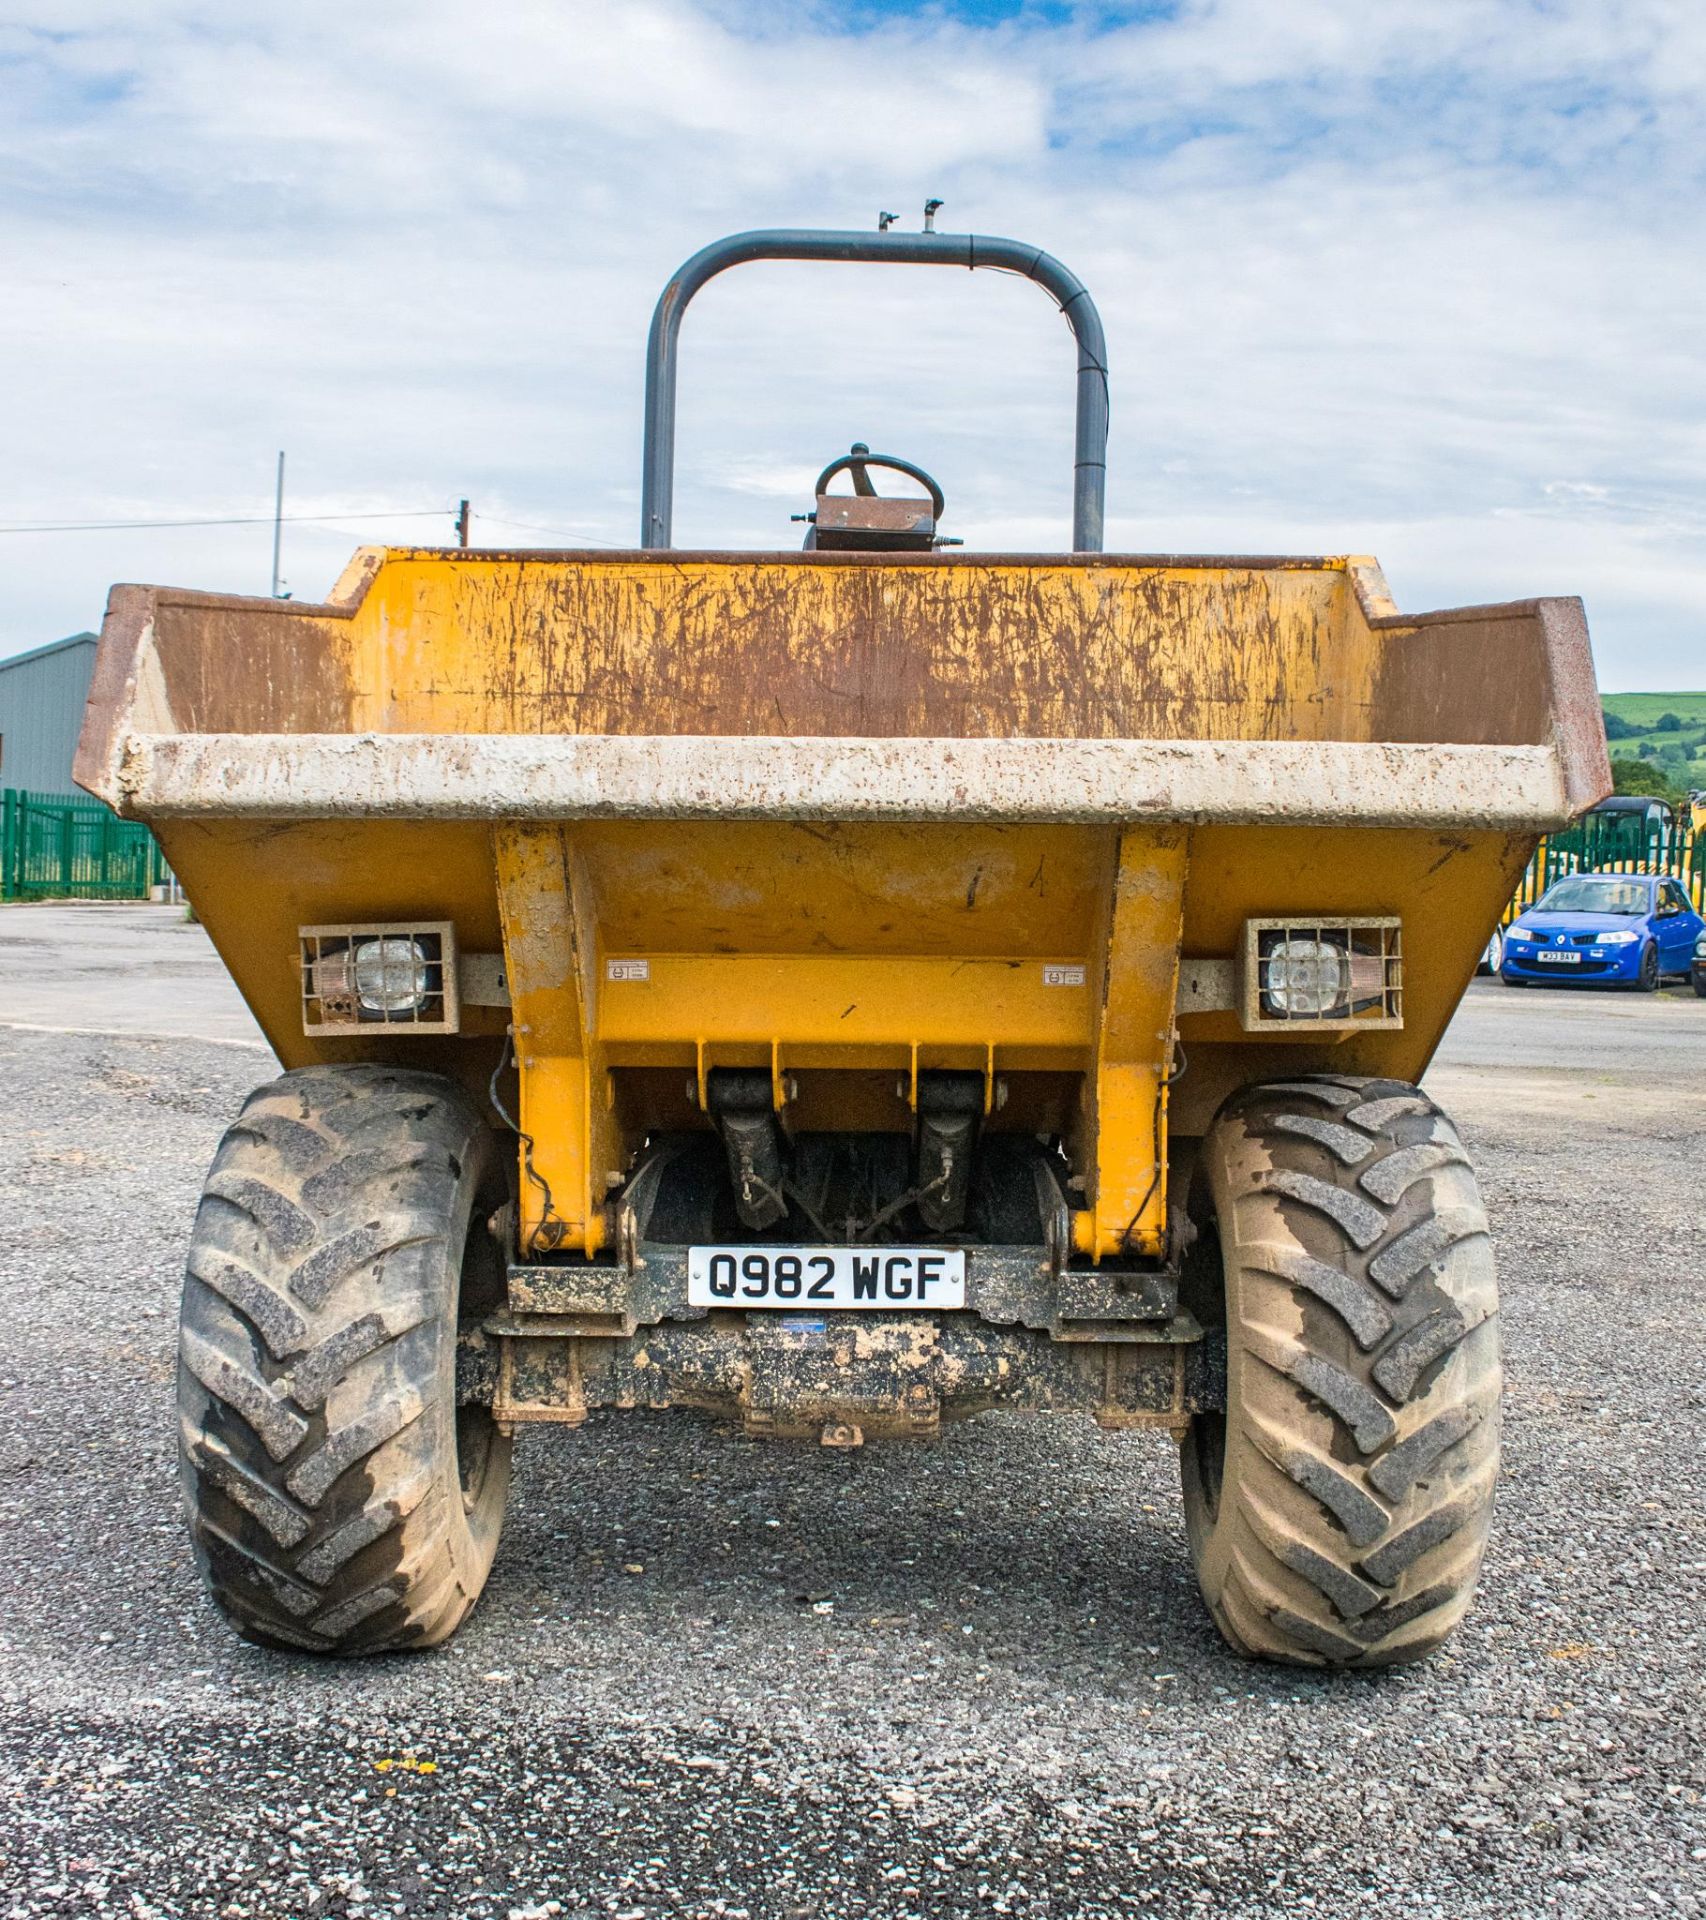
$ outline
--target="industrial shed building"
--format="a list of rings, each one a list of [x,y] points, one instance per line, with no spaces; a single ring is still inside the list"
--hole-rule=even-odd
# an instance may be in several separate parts
[[[75,795],[72,764],[95,659],[96,635],[84,632],[0,661],[0,787],[40,794]]]
[[[74,788],[72,766],[96,654],[96,636],[83,632],[0,662],[0,902],[58,899],[142,899],[170,878],[159,850],[145,826],[117,819],[105,805]]]

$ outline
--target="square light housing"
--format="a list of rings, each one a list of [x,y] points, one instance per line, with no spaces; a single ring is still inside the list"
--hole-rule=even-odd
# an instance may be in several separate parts
[[[1397,917],[1337,918],[1328,915],[1246,920],[1241,965],[1240,1018],[1245,1031],[1337,1031],[1397,1029],[1403,1027],[1401,923]]]
[[[452,922],[360,923],[299,928],[298,958],[304,1033],[311,1036],[377,1031],[452,1035],[460,1030],[455,929]]]

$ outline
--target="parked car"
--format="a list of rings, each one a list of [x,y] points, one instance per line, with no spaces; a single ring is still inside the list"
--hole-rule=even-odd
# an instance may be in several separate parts
[[[1668,803],[1654,795],[1618,795],[1607,797],[1595,805],[1584,818],[1588,822],[1627,822],[1631,828],[1649,834],[1665,834],[1674,826],[1674,811]]]
[[[1691,969],[1691,979],[1694,991],[1698,997],[1706,998],[1706,933],[1703,933],[1696,941],[1693,953]]]
[[[1624,986],[1651,992],[1664,975],[1698,974],[1697,947],[1706,925],[1677,881],[1665,876],[1596,872],[1562,877],[1506,930],[1500,977],[1509,986],[1568,980],[1575,983]]]

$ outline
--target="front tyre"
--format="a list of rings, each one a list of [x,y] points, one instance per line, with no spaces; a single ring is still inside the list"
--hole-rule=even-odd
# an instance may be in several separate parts
[[[1441,1645],[1468,1609],[1485,1546],[1498,1464],[1499,1370],[1494,1259],[1475,1177],[1453,1126],[1420,1090],[1403,1082],[1326,1076],[1248,1089],[1224,1106],[1204,1143],[1192,1196],[1203,1231],[1186,1278],[1194,1308],[1226,1338],[1227,1410],[1195,1418],[1181,1449],[1187,1528],[1200,1588],[1220,1631],[1237,1652],[1306,1666],[1367,1667],[1417,1660]]]
[[[1636,992],[1651,993],[1658,989],[1661,970],[1658,950],[1655,943],[1649,942],[1642,951],[1637,976],[1633,984]]]
[[[506,1173],[491,1131],[458,1087],[439,1076],[369,1064],[291,1071],[251,1096],[214,1157],[191,1240],[180,1328],[181,1466],[193,1544],[211,1595],[245,1639],[341,1655],[430,1646],[452,1634],[478,1598],[496,1550],[509,1478],[510,1444],[482,1407],[458,1409],[455,1374],[459,1320],[479,1318],[502,1300],[504,1264],[486,1221],[506,1197]]]

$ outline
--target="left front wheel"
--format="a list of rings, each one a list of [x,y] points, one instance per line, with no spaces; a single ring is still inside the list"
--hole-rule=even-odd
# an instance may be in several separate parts
[[[248,1640],[342,1655],[431,1646],[447,1638],[475,1605],[493,1561],[508,1491],[511,1446],[484,1408],[457,1408],[457,1329],[501,1302],[505,1268],[486,1220],[506,1199],[507,1179],[492,1132],[457,1085],[436,1075],[372,1065],[322,1066],[290,1072],[252,1094],[215,1155],[191,1238],[180,1327],[179,1397],[182,1475],[195,1551],[212,1597]]]

